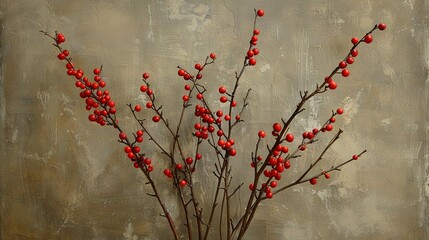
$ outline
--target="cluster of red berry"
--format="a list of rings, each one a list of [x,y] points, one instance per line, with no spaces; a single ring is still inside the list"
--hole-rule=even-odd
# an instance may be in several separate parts
[[[368,44],[372,42],[373,38],[371,34],[366,34],[363,38],[359,39],[356,37],[351,38],[351,42],[353,45],[348,55],[345,59],[341,61],[336,69],[335,73],[341,69],[341,74],[343,77],[347,77],[351,74],[350,73],[349,69],[347,69],[348,65],[350,65],[354,63],[354,58],[358,56],[358,50],[356,49],[359,43],[364,42]],[[333,75],[332,73],[330,76],[325,77],[325,83],[328,84],[329,89],[333,90],[337,88],[337,83],[332,79]],[[377,28],[382,31],[386,29],[386,24],[382,23],[381,23],[377,25]]]

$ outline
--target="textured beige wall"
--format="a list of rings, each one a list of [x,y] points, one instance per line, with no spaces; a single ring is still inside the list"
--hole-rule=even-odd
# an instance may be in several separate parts
[[[375,33],[373,44],[360,47],[360,55],[351,69],[351,77],[338,81],[339,89],[310,101],[293,126],[296,132],[319,126],[332,109],[343,105],[347,113],[337,124],[346,131],[328,154],[330,161],[326,166],[343,160],[361,149],[368,149],[366,156],[314,187],[304,184],[276,197],[262,206],[246,239],[425,239],[429,238],[428,215],[428,128],[429,113],[428,64],[428,2],[423,0],[309,1],[148,0],[95,1],[3,0],[1,4],[1,77],[0,82],[1,164],[1,239],[170,239],[167,225],[157,204],[147,196],[143,177],[124,157],[113,129],[95,126],[87,121],[86,112],[72,81],[65,75],[61,64],[55,58],[56,53],[49,40],[40,34],[37,30],[62,31],[67,37],[66,46],[72,53],[75,62],[87,71],[102,64],[108,83],[128,132],[136,128],[124,104],[141,100],[138,90],[140,76],[143,71],[150,71],[160,101],[164,104],[167,115],[174,116],[181,96],[183,82],[176,77],[176,65],[190,67],[213,51],[219,55],[218,62],[207,70],[205,82],[212,87],[231,83],[234,72],[241,64],[251,26],[253,8],[264,8],[267,14],[258,24],[262,32],[259,47],[261,51],[257,66],[247,71],[243,77],[242,92],[248,87],[252,87],[251,108],[243,116],[247,121],[240,130],[245,139],[238,143],[239,157],[234,167],[237,184],[239,178],[247,183],[248,157],[258,129],[270,129],[272,122],[290,114],[299,98],[298,90],[311,88],[330,72],[349,48],[351,37],[363,34],[380,20],[387,23],[388,31]],[[213,181],[210,171],[213,161],[208,159],[197,177],[197,186],[202,192],[204,207],[209,202],[213,189],[200,187]],[[156,170],[163,169],[161,157],[146,143],[148,154],[156,159]],[[296,171],[303,169],[314,154],[308,153],[297,164]],[[171,197],[168,206],[174,214],[178,211],[178,204]],[[240,191],[240,199],[244,200],[248,189]],[[165,136],[165,131],[160,126],[157,137]],[[290,182],[294,174],[292,170],[285,179]],[[238,200],[233,203],[239,208],[245,207]],[[170,189],[166,188],[163,195],[168,197]],[[320,151],[322,144],[313,147]]]

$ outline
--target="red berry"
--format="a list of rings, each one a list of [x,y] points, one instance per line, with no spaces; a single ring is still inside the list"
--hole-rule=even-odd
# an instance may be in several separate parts
[[[218,130],[217,132],[217,136],[220,136],[218,137],[223,136],[223,134],[224,134],[222,130]]]
[[[250,58],[254,56],[254,52],[251,50],[250,49],[247,53],[247,57]]]
[[[203,98],[203,94],[199,93],[200,94],[196,94],[198,95],[196,96],[198,100],[202,100]]]
[[[238,121],[242,118],[238,115],[235,116],[236,121]]]
[[[149,96],[153,94],[153,90],[148,88],[146,91],[147,95],[149,95]]]
[[[196,77],[197,79],[201,79],[202,78],[202,74],[197,74]]]
[[[148,79],[149,78],[149,74],[145,72],[145,74],[144,72],[142,76],[143,78],[144,79]]]
[[[218,117],[222,117],[223,116],[223,112],[220,110],[219,109],[216,113],[216,114]]]
[[[271,199],[273,197],[273,193],[271,192],[267,192],[266,195],[267,198]]]
[[[339,64],[339,66],[342,70],[343,69],[347,67],[347,63],[345,61],[341,61]]]
[[[259,53],[259,49],[255,48],[252,49],[254,50],[252,50],[254,54],[254,55],[258,55]]]
[[[330,178],[330,174],[328,173],[324,173],[325,178],[328,179]]]
[[[260,131],[259,130],[258,135],[260,138],[265,138],[266,134],[264,131]]]
[[[335,123],[336,120],[335,117],[331,117],[329,121],[332,123]]]
[[[254,184],[252,183],[250,184],[249,185],[249,189],[252,190],[254,189]]]
[[[182,170],[183,166],[183,165],[178,163],[177,165],[176,163],[176,169],[178,170]]]
[[[273,188],[277,187],[277,182],[276,181],[272,181],[271,183],[270,181],[270,186]]]
[[[353,155],[352,158],[353,160],[357,160],[358,158],[358,156],[357,155]]]
[[[353,64],[354,62],[354,61],[353,57],[348,57],[346,60],[347,63],[349,64]]]
[[[258,29],[254,29],[253,34],[255,35],[259,35],[260,34],[260,30]]]
[[[190,165],[191,164],[193,163],[193,159],[190,157],[189,157],[185,159],[186,163]]]
[[[61,53],[57,55],[58,59],[63,60],[67,57],[62,53]]]
[[[144,132],[142,130],[138,130],[136,133],[138,137],[139,137],[143,136]]]
[[[236,150],[234,149],[230,149],[229,152],[230,156],[235,156],[236,154]]]
[[[221,86],[218,91],[220,91],[218,92],[222,94],[226,93],[226,87],[222,86]]]
[[[325,131],[330,131],[334,128],[333,127],[331,124],[327,124],[329,125],[326,125],[325,129],[327,130]]]
[[[227,98],[225,96],[221,96],[223,97],[220,97],[220,101],[223,103],[227,102]]]
[[[356,45],[359,41],[359,39],[355,37],[351,39],[352,44]]]
[[[122,141],[123,140],[127,138],[127,135],[123,132],[122,131],[119,135],[119,137]]]
[[[65,36],[62,34],[60,33],[56,35],[56,42],[59,44],[65,42]]]
[[[189,80],[191,77],[191,75],[189,74],[185,74],[184,77],[185,80]]]
[[[254,58],[250,58],[249,61],[249,65],[253,66],[256,65],[256,59]]]
[[[317,182],[317,178],[313,178],[309,180],[310,184],[315,185]]]
[[[224,117],[226,121],[228,121],[232,118],[231,117],[230,115],[225,115],[225,117]]]
[[[211,53],[210,56],[210,58],[214,60],[215,58],[216,60],[216,54],[215,53]]]
[[[93,71],[93,72],[95,75],[99,75],[101,73],[101,69],[97,68],[96,67]]]
[[[199,70],[200,72],[203,68],[200,64],[196,63],[198,64],[195,64],[195,69]]]
[[[350,55],[354,57],[358,56],[358,50],[357,49],[353,49],[350,54],[352,54]]]
[[[369,34],[365,36],[364,41],[369,44],[370,43],[371,43],[373,39],[371,35],[369,35]]]
[[[63,50],[62,53],[67,57],[69,55],[69,51],[67,50]]]
[[[332,77],[325,77],[325,79],[324,79],[326,83],[328,83],[332,81],[333,81]]]
[[[186,73],[185,70],[181,69],[179,70],[178,71],[178,75],[181,76],[185,76]]]
[[[189,101],[189,96],[188,95],[184,95],[182,98],[184,102],[185,100],[185,102]]]
[[[164,175],[168,176],[172,174],[170,170],[171,169],[165,169],[164,171]]]
[[[385,30],[387,26],[385,25],[387,24],[381,23],[379,24],[378,25],[379,30],[383,31],[384,30]]]
[[[339,114],[340,115],[344,113],[344,110],[342,108],[338,108],[336,111],[338,115]]]
[[[274,123],[273,126],[273,130],[277,132],[280,132],[282,128],[282,126],[278,123]]]
[[[146,108],[150,108],[149,109],[153,107],[153,103],[151,102],[147,102],[146,104]]]
[[[156,116],[158,115],[154,116],[153,115],[152,120],[155,122],[159,122],[160,120],[160,116]]]
[[[299,148],[299,150],[304,151],[306,150],[306,145],[301,145]]]
[[[136,109],[134,110],[138,112],[141,111],[141,106],[140,105],[136,105],[134,109]]]
[[[313,139],[315,135],[314,134],[313,132],[308,132],[307,135],[308,140],[309,139]]]
[[[253,37],[252,35],[251,41],[253,42],[254,40],[254,42],[258,41],[258,38],[255,34]]]
[[[140,88],[141,93],[142,92],[146,92],[147,90],[147,86],[146,85],[142,85]]]
[[[187,185],[187,181],[185,180],[181,180],[179,183],[179,185],[183,187]]]
[[[328,85],[329,89],[333,90],[337,88],[337,83],[333,81],[329,82]]]
[[[231,102],[231,105],[232,107],[236,107],[237,106],[237,102],[235,100]]]
[[[138,162],[134,162],[133,165],[135,168],[140,168],[140,167]]]
[[[258,10],[257,11],[257,15],[260,17],[264,16],[264,10],[260,9]]]
[[[342,76],[344,77],[348,77],[350,75],[350,71],[347,69],[343,69],[342,72]]]
[[[287,134],[286,137],[286,141],[289,142],[293,142],[294,138],[293,134]]]
[[[67,69],[73,69],[73,64],[69,63],[67,63],[66,66]]]
[[[185,85],[184,89],[185,87],[185,90],[189,91],[191,88],[189,85]]]

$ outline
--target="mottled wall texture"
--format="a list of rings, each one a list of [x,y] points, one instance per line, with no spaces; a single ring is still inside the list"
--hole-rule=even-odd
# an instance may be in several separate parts
[[[76,88],[59,61],[50,40],[37,31],[60,31],[67,36],[66,48],[71,50],[75,64],[89,72],[95,67],[103,65],[103,75],[118,106],[118,114],[128,133],[138,128],[125,104],[145,101],[145,96],[139,92],[142,71],[150,72],[154,88],[167,116],[173,122],[180,106],[184,83],[176,75],[178,65],[191,68],[195,62],[200,62],[211,52],[217,52],[217,63],[206,69],[204,82],[210,90],[205,98],[219,99],[215,89],[220,85],[232,86],[235,71],[240,67],[252,26],[254,8],[264,8],[266,14],[257,25],[261,30],[258,63],[244,73],[239,94],[243,95],[248,87],[252,88],[249,109],[241,116],[245,121],[237,130],[237,144],[238,156],[234,160],[234,184],[250,182],[249,157],[259,129],[270,131],[272,123],[290,115],[299,99],[299,90],[312,89],[336,66],[351,46],[350,37],[361,36],[379,22],[385,22],[389,28],[383,32],[376,32],[373,43],[359,47],[360,54],[351,68],[351,76],[345,80],[338,77],[338,89],[319,96],[307,103],[306,110],[298,116],[291,129],[295,134],[320,126],[333,110],[343,105],[346,113],[335,124],[346,132],[327,154],[317,172],[345,160],[355,153],[367,148],[368,153],[339,172],[333,173],[330,180],[320,179],[318,185],[302,184],[263,203],[245,239],[429,239],[428,214],[429,183],[428,176],[429,85],[428,74],[428,0],[305,1],[297,0],[214,0],[73,0],[2,0],[0,12],[1,26],[1,74],[0,83],[1,213],[0,230],[2,239],[172,239],[158,204],[146,194],[148,188],[141,173],[132,167],[116,140],[117,132],[111,128],[103,128],[87,120],[87,112]],[[196,188],[200,192],[203,208],[207,208],[214,191],[212,169],[215,160],[206,154],[210,148],[203,147],[204,159],[196,176]],[[324,147],[330,137],[324,137],[284,175],[283,183],[292,181]],[[161,171],[166,165],[151,143],[144,144],[146,153],[154,159],[155,175],[168,184]],[[171,187],[165,187],[161,192],[175,218],[179,219],[180,208]],[[193,120],[187,117],[184,131],[185,151],[192,149],[193,141],[189,136]],[[162,144],[167,144],[168,135],[162,125],[149,123]],[[233,203],[237,211],[243,211],[247,187],[240,190]],[[222,106],[216,99],[212,106]],[[150,118],[151,114],[146,112],[142,115]]]

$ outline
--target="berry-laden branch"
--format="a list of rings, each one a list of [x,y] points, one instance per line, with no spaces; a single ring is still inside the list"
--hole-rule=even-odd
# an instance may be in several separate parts
[[[61,48],[65,40],[64,35],[56,32],[53,36],[44,31],[40,31],[53,40],[53,45],[59,50],[58,59],[66,62],[67,74],[76,79],[75,86],[80,89],[80,97],[85,100],[86,108],[90,113],[87,119],[102,126],[112,126],[119,131],[119,142],[124,145],[124,152],[136,168],[140,169],[147,179],[152,191],[149,195],[156,198],[168,223],[174,239],[180,239],[183,235],[190,239],[196,237],[200,240],[216,238],[221,239],[243,239],[262,201],[270,199],[281,192],[294,186],[308,182],[314,186],[322,175],[328,180],[332,171],[340,171],[343,166],[352,162],[364,154],[366,150],[339,164],[314,173],[316,166],[322,165],[325,154],[340,137],[342,130],[338,131],[315,160],[290,183],[281,185],[282,173],[291,168],[293,160],[301,158],[300,152],[306,151],[322,137],[324,132],[331,132],[337,116],[343,114],[344,110],[340,108],[333,112],[321,126],[302,133],[302,138],[293,151],[289,152],[290,144],[294,143],[295,137],[290,130],[290,126],[297,116],[305,110],[304,106],[307,101],[317,95],[338,88],[334,78],[337,74],[347,78],[350,74],[349,67],[358,55],[357,47],[362,43],[369,43],[373,41],[372,33],[376,30],[386,30],[386,25],[382,23],[376,25],[360,39],[355,37],[351,39],[353,45],[346,55],[324,80],[311,91],[300,91],[300,99],[291,115],[272,125],[271,139],[263,130],[259,131],[257,140],[250,158],[253,179],[249,186],[250,192],[244,209],[233,216],[231,200],[239,191],[244,183],[232,186],[233,171],[230,160],[237,155],[236,142],[233,129],[245,121],[241,117],[249,104],[250,88],[246,93],[241,106],[237,108],[238,90],[246,68],[256,65],[256,57],[260,52],[256,47],[261,31],[256,28],[257,20],[265,15],[264,11],[255,9],[254,14],[252,35],[240,70],[235,73],[233,86],[219,86],[218,91],[221,95],[219,99],[226,111],[211,107],[211,100],[205,97],[210,90],[201,81],[205,67],[215,62],[216,54],[212,53],[201,63],[195,63],[195,75],[179,65],[177,74],[186,81],[184,88],[186,92],[182,97],[180,112],[176,118],[177,126],[173,127],[165,116],[151,85],[148,73],[143,73],[143,83],[139,90],[148,96],[148,100],[144,105],[153,114],[151,120],[155,123],[159,123],[167,129],[167,134],[171,139],[170,145],[164,145],[146,125],[146,120],[139,116],[143,106],[136,104],[126,104],[140,127],[129,138],[120,125],[116,115],[116,103],[111,99],[110,92],[104,89],[107,85],[101,76],[102,67],[93,69],[93,81],[86,77],[83,70],[75,68],[68,50]],[[177,194],[177,199],[181,206],[182,223],[187,229],[177,228],[158,189],[164,186],[157,183],[152,175],[154,162],[141,150],[143,135],[147,135],[149,140],[162,154],[169,165],[162,172],[170,181]],[[203,159],[202,144],[208,143],[211,156],[216,161],[211,172],[216,176],[214,194],[206,214],[199,203],[202,198],[195,189],[194,175],[198,173],[197,166]],[[181,136],[189,136],[197,138],[193,150],[184,150]],[[195,123],[184,122],[186,110],[194,105]],[[219,224],[217,234],[212,233],[216,216]],[[193,126],[192,134],[182,128],[186,123]],[[264,138],[267,143],[266,150],[262,144]],[[207,185],[202,187],[208,189]]]

